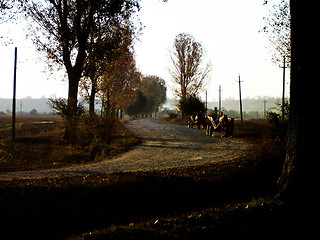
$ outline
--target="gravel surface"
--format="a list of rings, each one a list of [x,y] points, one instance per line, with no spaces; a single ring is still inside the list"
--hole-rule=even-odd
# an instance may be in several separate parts
[[[164,123],[155,119],[146,118],[148,119],[141,119],[128,122],[125,126],[131,131],[142,139],[142,144],[125,153],[110,159],[96,163],[83,165],[78,165],[56,169],[39,170],[16,172],[6,172],[0,173],[0,179],[4,180],[21,179],[35,179],[51,177],[71,176],[82,175],[122,172],[139,171],[150,171],[169,168],[183,167],[195,165],[200,165],[231,159],[240,155],[253,148],[253,143],[247,141],[243,139],[233,138],[220,138],[220,133],[213,137],[206,136],[204,130],[193,129],[189,129],[185,126]]]

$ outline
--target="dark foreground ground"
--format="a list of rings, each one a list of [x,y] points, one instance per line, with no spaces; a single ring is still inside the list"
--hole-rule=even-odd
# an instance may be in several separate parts
[[[276,149],[282,144],[268,138],[260,141],[254,151],[230,160],[199,166],[144,172],[104,174],[83,176],[52,178],[46,178],[35,180],[22,180],[0,181],[0,239],[7,239],[180,239],[281,239],[314,236],[316,219],[314,199],[310,199],[308,206],[297,201],[293,203],[278,199],[274,199],[277,191],[276,180],[280,173],[284,154]],[[247,124],[246,129],[253,129]]]
[[[226,163],[222,162],[208,166],[186,168],[144,173],[122,173],[106,175],[67,178],[0,182],[0,221],[1,235],[10,237],[7,239],[63,239],[68,237],[90,239],[211,239],[216,236],[222,239],[235,239],[241,237],[252,239],[272,239],[278,236],[293,236],[303,233],[307,235],[309,231],[304,224],[310,219],[294,206],[282,201],[273,199],[275,189],[274,182],[274,176],[265,170],[272,166],[240,159]]]

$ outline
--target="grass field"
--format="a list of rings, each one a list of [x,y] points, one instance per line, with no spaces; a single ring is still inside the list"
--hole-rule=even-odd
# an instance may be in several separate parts
[[[139,143],[140,140],[128,132],[124,130],[120,124],[117,125],[118,130],[115,135],[110,136],[110,140],[107,145],[109,151],[103,153],[103,156],[98,156],[95,152],[98,145],[103,148],[102,144],[92,144],[85,146],[79,145],[77,146],[68,144],[63,138],[64,130],[64,125],[60,117],[52,115],[43,115],[29,116],[17,116],[16,131],[16,141],[11,140],[11,116],[0,116],[0,171],[16,171],[42,169],[54,168],[76,164],[84,164],[89,162],[98,161],[102,158],[111,157],[124,151]]]
[[[267,134],[262,138],[261,131],[262,122],[248,121],[242,126],[243,136],[255,137],[259,136],[259,143],[254,152],[229,161],[202,166],[147,172],[105,174],[80,177],[47,178],[38,180],[24,180],[0,181],[0,235],[13,239],[178,239],[259,239],[290,238],[302,236],[306,237],[310,233],[308,211],[304,211],[304,207],[293,205],[279,199],[274,199],[277,190],[276,181],[281,171],[284,153],[280,143],[269,137],[268,127],[264,128]],[[27,138],[31,139],[44,138],[47,136],[53,143],[56,136],[52,131],[59,136],[61,130],[58,123]],[[43,140],[33,141],[32,145],[43,144]],[[3,138],[0,143],[7,142],[11,140]],[[21,144],[27,144],[24,139]]]

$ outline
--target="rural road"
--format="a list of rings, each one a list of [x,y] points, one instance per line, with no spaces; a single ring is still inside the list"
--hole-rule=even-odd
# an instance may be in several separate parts
[[[253,144],[243,139],[237,138],[220,138],[220,134],[215,134],[218,136],[212,137],[206,136],[204,130],[193,129],[189,129],[185,126],[161,122],[156,119],[140,119],[131,121],[125,124],[125,127],[142,139],[142,144],[127,152],[101,162],[83,165],[78,165],[56,169],[37,170],[17,172],[6,172],[0,173],[0,180],[25,179],[35,179],[53,177],[86,175],[95,174],[137,171],[150,171],[163,169],[207,164],[213,162],[231,159],[242,154],[252,148]]]

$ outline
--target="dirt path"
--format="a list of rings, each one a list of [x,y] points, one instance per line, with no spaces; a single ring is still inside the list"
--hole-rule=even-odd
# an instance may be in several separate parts
[[[4,180],[19,179],[34,179],[50,177],[70,176],[94,174],[134,171],[149,171],[177,167],[184,167],[194,165],[200,165],[218,161],[231,159],[247,151],[253,147],[253,143],[248,142],[243,139],[231,138],[220,138],[218,133],[216,137],[208,137],[203,130],[193,129],[189,129],[185,126],[164,123],[160,122],[156,119],[139,119],[127,123],[125,126],[142,139],[142,144],[127,152],[111,159],[96,163],[84,165],[79,165],[57,169],[39,170],[16,172],[8,172],[0,173],[0,179]]]

